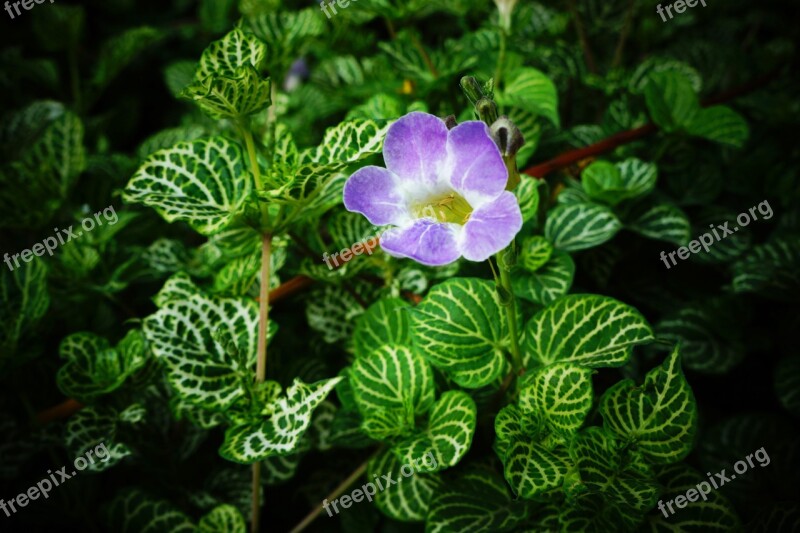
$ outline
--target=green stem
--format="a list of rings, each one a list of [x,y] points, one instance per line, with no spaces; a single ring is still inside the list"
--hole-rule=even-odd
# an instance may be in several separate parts
[[[277,98],[277,91],[275,83],[270,82],[270,90],[271,104],[268,109],[267,120],[268,147],[270,158],[270,166],[272,166],[272,161],[274,157],[276,128],[276,122],[277,118],[275,108],[275,102]]]
[[[501,28],[500,33],[500,46],[494,78],[494,87],[499,89],[506,57],[507,37],[507,28]]]
[[[249,159],[250,165],[254,178],[255,186],[257,191],[263,188],[255,143],[252,132],[247,122],[244,120],[239,123],[240,133],[244,139]],[[268,209],[266,204],[260,202],[260,209],[262,217],[262,222],[266,228],[271,228],[271,222]]]
[[[514,242],[507,249],[496,256],[500,273],[500,281],[501,285],[508,295],[509,301],[504,303],[507,319],[509,326],[509,332],[511,339],[511,350],[513,370],[514,376],[519,375],[521,370],[523,370],[521,351],[519,345],[519,337],[517,327],[516,304],[511,282],[509,265],[505,261],[503,254],[513,252]]]

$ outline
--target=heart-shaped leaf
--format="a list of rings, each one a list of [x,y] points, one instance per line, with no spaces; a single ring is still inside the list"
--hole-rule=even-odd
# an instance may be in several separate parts
[[[620,366],[628,360],[634,345],[651,342],[654,338],[651,328],[643,316],[635,309],[612,298],[595,295],[569,295],[555,302],[532,317],[525,327],[524,351],[534,364],[547,365],[560,361],[573,363],[594,368],[605,366]]]
[[[225,439],[219,451],[220,455],[229,460],[246,464],[250,464],[275,455],[288,455],[295,451],[312,420],[312,415],[317,406],[323,402],[328,394],[343,377],[338,377],[307,384],[296,378],[284,396],[276,400],[272,413],[266,420],[232,426],[225,432]]]
[[[123,197],[127,202],[142,203],[153,208],[168,221],[185,221],[201,234],[210,235],[224,228],[241,208],[250,192],[252,178],[244,166],[242,150],[238,145],[223,137],[212,137],[205,139],[179,143],[171,148],[159,151],[149,157],[136,172],[125,189]]]
[[[462,386],[469,388],[478,388],[489,384],[499,376],[505,366],[504,349],[508,336],[505,317],[493,285],[488,281],[471,278],[460,278],[446,281],[434,287],[412,313],[412,338],[415,350],[436,367],[453,374],[453,379]]]
[[[643,385],[637,386],[630,378],[617,383],[605,392],[600,401],[599,411],[603,418],[605,427],[622,438],[624,442],[645,455],[650,462],[661,464],[673,463],[683,458],[691,451],[697,424],[697,407],[693,393],[680,368],[680,357],[677,346],[663,364],[647,373]]]
[[[456,465],[469,449],[475,432],[477,412],[474,400],[463,391],[448,391],[442,395],[433,407],[425,430],[396,444],[393,450],[400,460],[408,463],[417,458],[431,455],[435,460],[433,465],[426,465],[426,471],[434,472]]]

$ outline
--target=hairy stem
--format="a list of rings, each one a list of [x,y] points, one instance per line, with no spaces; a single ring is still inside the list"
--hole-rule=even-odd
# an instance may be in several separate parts
[[[513,372],[515,376],[520,374],[523,369],[523,365],[519,343],[519,335],[517,329],[516,302],[511,284],[510,272],[510,268],[506,261],[504,254],[513,253],[514,242],[505,251],[497,254],[497,258],[500,276],[500,284],[506,292],[509,302],[504,302],[511,341],[511,349]]]
[[[266,375],[267,351],[267,340],[269,320],[269,293],[271,249],[272,236],[266,232],[262,237],[261,280],[259,304],[259,329],[257,349],[256,384],[264,382]],[[260,513],[261,465],[259,461],[253,464],[252,489],[252,518],[251,531],[255,533],[259,531]]]
[[[376,455],[382,451],[382,448],[373,454],[360,465],[323,500],[323,505],[316,507],[297,525],[291,531],[291,533],[298,533],[302,531],[311,524],[322,511],[325,505],[330,500],[335,500],[353,483],[366,471],[369,461],[373,459]]]

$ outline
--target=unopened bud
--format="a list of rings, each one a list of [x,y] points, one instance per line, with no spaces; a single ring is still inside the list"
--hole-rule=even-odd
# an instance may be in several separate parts
[[[480,119],[488,125],[493,124],[497,119],[497,106],[493,100],[483,97],[475,103],[475,109]]]
[[[460,79],[460,84],[465,94],[473,105],[484,96],[481,86],[473,76],[465,76]]]
[[[507,116],[503,115],[494,122],[491,126],[492,137],[500,150],[504,158],[514,156],[524,144],[524,139],[519,129],[514,123],[509,120]]]

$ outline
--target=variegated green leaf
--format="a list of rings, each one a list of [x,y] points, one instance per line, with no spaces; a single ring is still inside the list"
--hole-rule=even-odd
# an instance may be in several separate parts
[[[627,224],[625,228],[650,238],[670,242],[682,246],[687,245],[690,239],[690,224],[687,216],[681,209],[670,204],[656,204],[639,214],[633,222]]]
[[[555,302],[532,317],[525,327],[523,350],[533,365],[547,365],[560,361],[573,363],[589,367],[620,366],[628,360],[635,345],[653,341],[653,333],[645,318],[635,309],[612,298],[595,295],[569,295]]]
[[[775,369],[774,376],[775,392],[781,404],[787,411],[800,418],[800,356],[794,356],[792,357],[787,357],[778,362]]]
[[[536,219],[539,210],[540,202],[540,196],[547,194],[542,190],[546,190],[546,183],[544,180],[534,179],[523,175],[520,182],[513,192],[516,196],[518,201],[524,222]]]
[[[621,229],[622,225],[611,210],[603,206],[589,203],[581,203],[577,204],[560,205],[548,212],[544,233],[556,248],[567,252],[580,250],[600,245],[609,240]]]
[[[252,379],[252,365],[255,361],[258,332],[258,306],[255,301],[208,297],[183,274],[172,277],[155,299],[161,309],[143,320],[143,331],[152,348],[154,355],[167,366],[169,383],[185,401],[213,410],[225,410],[246,392],[243,381]]]
[[[97,89],[101,89],[108,85],[122,70],[139,56],[145,50],[161,41],[165,35],[165,31],[149,26],[143,26],[129,29],[105,42],[100,49],[99,56],[94,71],[91,82]]]
[[[427,517],[426,526],[426,533],[471,533],[481,531],[500,533],[520,530],[521,522],[527,518],[528,508],[524,503],[513,500],[505,482],[493,469],[474,467],[453,483],[449,483],[434,495]]]
[[[549,260],[535,272],[529,273],[518,271],[512,276],[512,287],[516,295],[527,300],[543,305],[549,305],[557,299],[567,294],[572,285],[575,271],[575,265],[571,256],[567,253],[560,250],[553,250]]]
[[[168,501],[155,498],[139,490],[130,489],[115,497],[109,508],[110,521],[114,530],[123,533],[193,533],[197,530],[189,517]]]
[[[554,126],[559,127],[560,123],[558,113],[558,95],[554,84],[545,74],[538,70],[525,66],[510,74],[509,79],[502,94],[498,94],[499,101],[504,105],[514,106],[523,110],[543,116],[549,120]]]
[[[365,421],[364,427],[367,433],[376,438],[384,438],[389,435],[380,429],[377,433],[369,430],[377,428],[385,428],[391,436],[401,434],[414,427],[415,417],[430,410],[434,401],[434,389],[433,374],[427,362],[408,347],[384,345],[380,345],[367,354],[357,357],[353,364],[350,375],[356,402]],[[398,422],[395,426],[386,428],[383,420]]]
[[[699,101],[689,78],[682,73],[675,71],[664,71],[651,74],[649,81],[644,90],[648,110],[654,122],[662,129],[667,132],[684,131],[691,125],[700,111]]]
[[[195,77],[199,80],[212,76],[230,76],[234,74],[237,68],[248,65],[259,69],[262,65],[267,54],[267,46],[252,34],[247,34],[239,28],[235,28],[220,39],[211,43],[204,51],[201,57]]]
[[[530,272],[535,272],[548,262],[553,252],[553,247],[543,236],[534,236],[523,239],[520,249],[519,265]]]
[[[679,531],[720,532],[738,531],[741,527],[741,522],[731,502],[719,490],[711,490],[707,478],[687,465],[675,464],[654,467],[659,484],[664,487],[661,497],[663,501],[659,506],[663,507],[663,511],[658,508],[652,509],[640,531],[653,533],[670,533]],[[694,501],[688,500],[682,509],[675,506],[672,500],[679,495],[685,496],[694,490]],[[709,487],[701,498],[698,493],[698,485],[705,483]],[[666,505],[667,500],[672,503],[675,513],[671,513]],[[764,530],[774,532],[776,529]]]
[[[86,153],[83,145],[84,129],[81,118],[55,102],[43,101],[34,103],[22,110],[7,116],[0,126],[0,154],[3,158],[0,174],[3,186],[0,190],[0,226],[25,228],[41,225],[51,218],[57,210],[78,176],[86,167]]]
[[[87,471],[98,472],[108,469],[133,453],[130,447],[124,443],[120,433],[126,430],[128,426],[138,423],[145,415],[144,410],[140,404],[133,404],[121,412],[111,407],[91,406],[84,408],[69,419],[66,428],[65,444],[74,457],[84,456],[90,450],[94,452],[95,458],[94,462],[88,461]]]
[[[34,331],[33,327],[45,314],[50,304],[50,298],[47,287],[47,268],[43,260],[35,258],[32,262],[12,271],[3,268],[0,277],[0,369],[17,362],[12,356],[16,353],[19,342]]]
[[[382,298],[373,304],[357,319],[353,339],[356,357],[363,357],[369,354],[382,345],[397,346],[411,346],[409,304],[400,298]]]
[[[234,69],[232,73],[224,75],[217,75],[201,78],[181,92],[180,96],[193,101],[210,117],[216,119],[230,118],[237,119],[258,112],[271,105],[270,80],[263,78],[253,66],[245,65]]]
[[[726,106],[715,106],[701,109],[688,125],[687,130],[689,134],[705,138],[722,144],[739,148],[743,146],[749,136],[749,128],[744,118],[738,113]]]
[[[503,354],[507,336],[507,325],[496,291],[489,281],[470,278],[460,278],[446,281],[434,287],[412,313],[412,338],[415,350],[436,367],[451,373],[459,385],[469,388],[478,388],[493,382],[502,372],[505,362]]]
[[[603,418],[605,427],[620,437],[625,444],[642,453],[649,461],[659,464],[675,463],[687,455],[692,447],[697,424],[697,408],[693,393],[681,370],[679,353],[677,347],[662,365],[648,372],[642,386],[638,386],[630,379],[623,380],[606,391],[600,401],[599,411]]]
[[[471,444],[476,425],[477,410],[474,400],[463,391],[448,391],[441,396],[432,409],[426,430],[395,444],[393,451],[402,462],[409,463],[416,458],[432,456],[435,460],[433,465],[426,465],[425,471],[434,472],[455,466],[469,449]]]
[[[634,158],[630,158],[622,162],[615,164],[604,161],[597,161],[585,168],[582,173],[582,183],[585,191],[591,199],[613,206],[623,201],[643,196],[651,192],[655,186],[657,178],[657,169],[655,164],[647,163]]]
[[[296,378],[284,396],[278,399],[271,414],[266,420],[232,426],[225,432],[225,439],[219,451],[221,456],[232,461],[248,464],[276,455],[288,455],[295,451],[311,422],[314,409],[323,402],[327,395],[342,378],[338,377],[324,380],[310,384],[306,384]]]
[[[443,483],[438,473],[426,474],[415,471],[412,463],[411,470],[414,474],[407,478],[401,471],[407,467],[395,457],[391,450],[385,450],[369,462],[367,470],[368,481],[378,486],[379,489],[374,497],[376,505],[383,513],[393,519],[405,522],[417,522],[425,520],[433,497],[440,489]]]
[[[139,330],[131,330],[114,349],[106,339],[90,333],[75,333],[64,339],[59,348],[60,356],[67,361],[59,371],[57,377],[58,386],[65,394],[85,402],[118,389],[126,379],[142,367],[146,361],[144,338]]]
[[[177,220],[186,222],[199,232],[208,235],[224,228],[241,208],[250,191],[251,179],[249,172],[245,169],[242,151],[239,146],[223,137],[213,137],[206,139],[180,143],[169,149],[159,151],[149,157],[132,177],[125,190],[123,197],[128,202],[141,203],[152,207],[169,222]]]
[[[666,340],[673,344],[680,344],[682,364],[694,371],[709,374],[725,374],[742,362],[746,354],[744,342],[736,333],[737,329],[735,320],[728,320],[729,301],[709,301],[704,305],[692,305],[681,308],[667,316],[655,325],[655,331],[658,338]]]
[[[229,533],[246,533],[247,529],[244,517],[237,508],[231,505],[220,505],[201,518],[195,533],[218,533],[222,532]]]
[[[382,150],[383,143],[389,124],[380,125],[376,121],[367,119],[356,119],[343,122],[336,126],[327,130],[322,141],[318,147],[301,152],[300,157],[301,164],[309,164],[313,163],[325,167],[338,167],[361,160]]]
[[[570,363],[556,363],[535,371],[532,377],[526,380],[526,385],[519,393],[519,406],[523,412],[534,413],[553,431],[566,439],[570,437],[582,424],[592,405],[593,394],[591,378],[593,371],[589,368]]]
[[[236,28],[222,38],[208,46],[202,55],[195,76],[195,82],[182,91],[181,96],[195,101],[203,111],[213,118],[238,118],[255,113],[271,104],[270,82],[261,76],[260,71],[267,54],[267,46],[254,36]]]
[[[638,522],[644,512],[652,508],[659,493],[659,488],[654,475],[649,466],[631,456],[605,429],[594,426],[581,431],[570,445],[570,455],[578,470],[579,482],[573,489],[582,494],[600,494],[603,500],[620,512],[628,516],[627,522]]]
[[[297,11],[281,10],[266,10],[246,18],[244,23],[257,37],[266,43],[269,48],[269,61],[271,68],[288,67],[288,62],[302,54],[303,47],[311,43],[313,37],[321,35],[325,32],[326,26],[318,8],[315,6]]]
[[[800,297],[800,237],[783,236],[758,246],[744,256],[733,265],[733,273],[732,286],[735,293],[747,293],[752,292],[777,300],[797,301]]]
[[[309,326],[313,329],[322,333],[323,340],[328,343],[334,343],[342,341],[351,337],[353,333],[353,323],[365,310],[354,295],[341,287],[330,285],[326,285],[312,291],[306,305],[306,316]],[[360,284],[355,284],[354,290],[358,296],[363,297],[369,289]]]
[[[506,452],[503,460],[505,478],[511,487],[512,491],[520,498],[531,499],[551,490],[561,486],[567,473],[571,467],[569,456],[565,448],[559,446],[555,447],[547,446],[540,443],[522,440],[517,440],[510,445]]]

